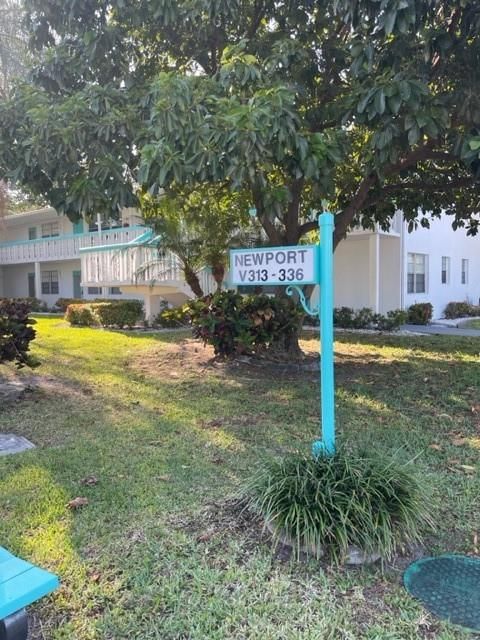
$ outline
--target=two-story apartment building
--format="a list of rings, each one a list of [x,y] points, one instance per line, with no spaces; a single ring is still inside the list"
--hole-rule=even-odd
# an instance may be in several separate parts
[[[65,216],[60,216],[51,207],[19,214],[9,215],[0,220],[0,296],[9,297],[36,297],[51,307],[59,297],[114,297],[122,293],[115,287],[103,287],[99,285],[82,288],[80,248],[100,245],[126,243],[144,233],[145,229],[141,224],[135,210],[125,210],[121,219],[114,228],[105,224],[89,228],[84,221],[74,224]]]
[[[51,307],[59,297],[96,298],[138,297],[145,300],[147,317],[156,314],[162,300],[177,304],[194,295],[183,280],[178,259],[172,254],[159,256],[153,241],[151,247],[144,243],[154,236],[143,224],[134,209],[123,210],[121,219],[114,223],[100,221],[88,228],[83,221],[73,225],[66,216],[59,216],[51,207],[25,213],[6,216],[0,223],[0,297],[37,297]],[[399,213],[388,232],[356,229],[340,244],[335,253],[335,306],[368,307],[383,313],[391,309],[404,308],[415,302],[430,301],[434,306],[434,317],[441,317],[445,306],[449,301],[467,300],[478,304],[480,296],[480,237],[468,237],[463,230],[453,231],[447,218],[432,222],[431,229],[421,229],[408,233]],[[216,285],[205,268],[200,274],[204,292],[214,291]]]
[[[400,213],[395,218],[389,232],[356,230],[340,243],[335,254],[335,305],[359,308],[365,306],[381,313],[397,308],[405,309],[416,302],[431,302],[434,309],[433,318],[442,318],[445,306],[452,301],[467,301],[479,305],[480,293],[480,236],[470,237],[463,228],[453,231],[449,217],[433,220],[429,229],[420,227],[409,234]]]

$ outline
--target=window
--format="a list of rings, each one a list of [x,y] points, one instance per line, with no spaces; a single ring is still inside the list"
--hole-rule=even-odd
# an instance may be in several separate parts
[[[35,240],[37,237],[37,228],[35,227],[30,227],[28,230],[29,241],[30,240]]]
[[[88,287],[87,290],[88,294],[91,295],[101,295],[102,293],[102,288],[100,287]]]
[[[408,260],[407,283],[407,293],[426,293],[426,272],[427,256],[424,254],[420,254],[408,253]]]
[[[444,284],[449,284],[450,280],[450,257],[442,257],[441,279],[441,283]]]
[[[122,295],[122,292],[120,288],[118,287],[110,287],[109,290],[109,294],[112,295]]]
[[[42,224],[41,228],[42,234],[42,238],[55,237],[60,235],[59,230],[59,223],[57,222],[53,222],[51,223],[46,223]]]
[[[467,259],[462,259],[461,266],[461,284],[468,284],[468,274],[469,260]]]
[[[42,294],[59,294],[59,286],[58,271],[41,271],[41,284]]]

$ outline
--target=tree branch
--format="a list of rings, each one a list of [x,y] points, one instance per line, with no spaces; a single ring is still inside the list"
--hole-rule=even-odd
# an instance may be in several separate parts
[[[255,206],[257,210],[257,216],[271,242],[278,245],[282,244],[281,234],[267,214],[264,205],[261,193],[261,191],[252,187],[252,193]]]
[[[400,191],[406,189],[415,189],[420,191],[439,192],[466,187],[473,186],[478,183],[473,176],[469,177],[464,177],[436,183],[425,183],[421,181],[385,185],[382,189],[383,193],[388,193]]]
[[[265,3],[262,1],[256,1],[254,7],[254,11],[252,19],[250,26],[247,32],[247,37],[249,40],[254,37],[258,29],[265,14]]]
[[[334,247],[344,238],[355,216],[359,211],[367,206],[371,206],[380,200],[380,195],[373,201],[368,201],[368,195],[371,188],[380,181],[376,173],[371,173],[360,182],[355,194],[346,208],[340,213],[336,215],[335,222]],[[427,160],[446,160],[450,161],[459,159],[451,154],[437,151],[432,148],[434,141],[428,141],[427,143],[407,153],[405,157],[393,164],[386,167],[383,172],[384,177],[393,176],[407,169],[414,167],[417,163]],[[423,185],[419,182],[416,188],[422,189]],[[382,191],[387,187],[381,187]]]
[[[300,236],[299,237],[298,221],[301,196],[305,181],[303,177],[298,179],[293,180],[289,188],[291,196],[291,200],[288,206],[284,221],[286,236],[286,241],[288,245],[292,244],[297,244]]]

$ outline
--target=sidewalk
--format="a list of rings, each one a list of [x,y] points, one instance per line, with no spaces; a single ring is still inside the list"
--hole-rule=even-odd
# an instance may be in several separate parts
[[[462,329],[455,326],[451,326],[445,322],[454,322],[452,321],[436,321],[429,325],[414,325],[408,324],[401,327],[401,331],[409,331],[419,333],[434,335],[460,336],[469,337],[480,337],[480,329]]]

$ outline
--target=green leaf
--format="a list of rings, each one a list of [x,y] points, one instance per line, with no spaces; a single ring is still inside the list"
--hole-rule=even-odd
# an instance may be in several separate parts
[[[409,129],[408,134],[408,142],[410,146],[412,146],[416,144],[420,138],[420,130],[416,125]]]
[[[385,32],[388,36],[392,33],[394,28],[397,15],[397,11],[392,11],[385,15],[384,26]]]
[[[385,95],[383,89],[378,89],[375,98],[375,107],[378,113],[381,115],[385,112]]]
[[[402,103],[402,99],[399,95],[395,95],[389,98],[388,99],[388,105],[391,112],[395,115],[399,113]]]

